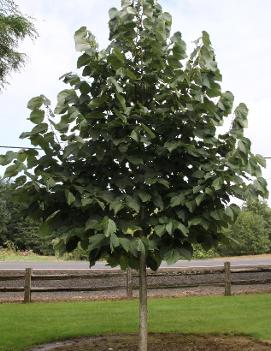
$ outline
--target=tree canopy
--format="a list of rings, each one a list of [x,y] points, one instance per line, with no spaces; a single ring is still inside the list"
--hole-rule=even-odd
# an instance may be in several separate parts
[[[251,152],[251,141],[244,136],[244,129],[247,125],[248,108],[242,102],[232,113],[234,96],[230,91],[223,92],[220,85],[221,77],[209,36],[205,31],[197,41],[191,55],[187,56],[185,43],[180,32],[171,35],[172,18],[169,13],[163,12],[161,6],[154,0],[123,0],[121,10],[114,8],[109,11],[110,45],[104,50],[100,50],[94,36],[84,26],[75,33],[75,48],[82,53],[77,62],[78,74],[65,74],[63,79],[70,87],[59,93],[54,115],[49,109],[49,100],[42,95],[29,100],[28,107],[31,111],[30,119],[35,125],[32,130],[21,135],[43,151],[22,150],[18,153],[9,152],[1,157],[1,165],[8,165],[5,177],[17,177],[15,184],[19,198],[28,204],[28,212],[37,218],[43,217],[44,223],[41,229],[57,228],[60,234],[58,248],[70,251],[79,245],[88,249],[90,264],[102,258],[113,266],[138,268],[140,253],[145,252],[148,267],[157,270],[162,260],[174,262],[181,258],[192,258],[192,243],[198,243],[208,248],[216,244],[220,238],[221,228],[237,217],[239,207],[231,203],[232,196],[243,200],[251,196],[267,196],[266,182],[261,176],[261,167],[266,164],[262,157]],[[228,132],[220,133],[218,127],[222,125],[227,117],[233,120]]]
[[[20,41],[28,37],[33,38],[37,34],[31,19],[21,13],[16,5],[13,0],[0,0],[0,90],[7,82],[7,78],[12,71],[16,71],[21,68],[25,61],[25,54],[18,51],[18,48]]]
[[[224,229],[226,241],[218,246],[218,254],[226,256],[224,255],[243,255],[269,253],[271,250],[271,210],[266,202],[260,201],[252,201],[250,200],[245,203],[235,222]]]
[[[49,109],[50,101],[43,95],[32,98],[27,105],[31,111],[29,119],[35,125],[32,130],[21,135],[43,151],[25,150],[0,156],[0,164],[6,165],[5,177],[15,177],[16,196],[19,200],[28,204],[27,212],[34,217],[43,219],[42,232],[58,229],[58,246],[60,250],[71,251],[79,245],[88,250],[90,265],[103,258],[112,266],[129,267],[139,269],[140,323],[140,351],[147,351],[147,319],[146,266],[156,270],[164,259],[171,264],[181,258],[192,258],[194,244],[199,244],[208,249],[221,240],[221,228],[235,219],[239,211],[238,206],[230,203],[233,197],[241,199],[267,195],[266,182],[261,175],[261,167],[265,165],[265,159],[251,152],[251,141],[244,136],[244,129],[247,125],[248,109],[243,102],[232,113],[234,96],[230,91],[223,92],[220,83],[222,79],[208,33],[204,32],[196,42],[194,51],[187,57],[185,43],[180,32],[171,35],[172,19],[170,13],[164,12],[156,0],[122,0],[120,9],[113,8],[109,12],[110,45],[105,49],[100,50],[93,34],[82,26],[75,34],[75,47],[81,54],[77,62],[78,74],[65,74],[62,79],[70,86],[60,93],[54,113]],[[233,120],[230,129],[224,133],[219,129],[227,117]]]

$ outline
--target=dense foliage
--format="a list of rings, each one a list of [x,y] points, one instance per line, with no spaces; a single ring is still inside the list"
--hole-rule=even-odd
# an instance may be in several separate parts
[[[28,37],[32,38],[35,37],[36,33],[34,26],[30,18],[26,16],[22,15],[17,6],[13,0],[1,0],[0,3],[0,90],[6,82],[7,76],[13,71],[19,70],[25,61],[25,54],[18,51],[17,52],[20,41]]]
[[[269,253],[271,252],[271,210],[265,202],[255,201],[249,201],[244,206],[241,212],[234,223],[224,230],[225,235],[227,239],[225,243],[221,243],[218,247],[218,253],[223,256],[242,255]]]
[[[11,185],[6,183],[0,182],[0,246],[5,247],[11,244],[18,250],[24,251],[31,250],[36,253],[43,254],[54,254],[53,246],[50,239],[45,240],[40,236],[39,229],[40,224],[32,220],[29,216],[25,216],[23,204],[15,203],[12,199],[12,194],[13,190]]]
[[[255,201],[249,201],[245,204],[244,209],[245,210],[250,211],[261,216],[264,222],[264,224],[265,228],[268,233],[269,238],[271,241],[271,209],[265,201],[257,201],[253,200]]]
[[[271,210],[267,203],[262,201],[248,201],[242,208],[235,222],[223,229],[225,237],[224,243],[219,243],[218,247],[206,251],[199,244],[193,245],[194,251],[193,258],[201,258],[252,254],[271,253]],[[38,229],[38,224],[24,214],[23,206],[13,202],[11,194],[13,190],[11,185],[2,182],[0,185],[0,247],[12,244],[18,251],[31,250],[36,253],[43,254],[53,254],[54,250],[52,240],[58,233],[52,233],[47,239],[41,236]],[[88,251],[79,247],[74,251],[64,256],[67,259],[88,259]]]
[[[89,251],[90,264],[103,257],[111,265],[137,268],[140,254],[144,253],[147,258],[147,266],[157,270],[162,260],[174,262],[181,258],[192,258],[194,243],[209,249],[221,239],[221,228],[238,216],[238,206],[229,203],[232,196],[243,200],[251,196],[267,196],[266,183],[261,176],[261,167],[265,164],[262,156],[251,154],[250,141],[242,134],[247,124],[248,110],[244,103],[239,104],[232,115],[233,95],[229,91],[223,92],[220,85],[221,77],[208,34],[203,32],[192,54],[187,58],[185,43],[180,32],[171,35],[171,16],[154,0],[122,0],[122,9],[110,9],[110,45],[104,50],[99,50],[94,36],[83,26],[75,34],[76,49],[82,52],[77,64],[82,74],[65,74],[63,79],[70,87],[59,93],[54,115],[46,116],[50,102],[42,95],[29,100],[30,119],[35,125],[33,129],[21,136],[42,149],[43,153],[33,150],[23,150],[1,156],[1,165],[8,165],[5,177],[17,177],[15,182],[18,200],[28,204],[28,213],[35,218],[44,218],[43,231],[50,228],[58,230],[59,236],[58,248],[70,252],[79,244]],[[231,128],[225,133],[219,133],[218,128],[227,116],[233,116]]]

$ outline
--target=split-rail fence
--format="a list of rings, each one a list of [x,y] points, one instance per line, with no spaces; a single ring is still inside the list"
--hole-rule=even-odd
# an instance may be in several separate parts
[[[42,270],[37,270],[33,271],[31,267],[16,273],[1,274],[0,270],[0,293],[15,293],[22,292],[24,299],[24,303],[30,303],[32,293],[74,292],[81,291],[87,292],[100,291],[111,291],[119,289],[126,289],[126,294],[127,298],[133,298],[133,291],[138,288],[138,273],[129,269],[125,272],[120,270],[81,270],[77,272],[74,271],[70,273],[66,271],[49,273]],[[271,284],[271,266],[237,267],[231,267],[230,262],[225,262],[223,266],[213,267],[175,268],[161,268],[156,272],[148,271],[148,280],[152,280],[148,285],[148,289],[181,289],[199,287],[224,287],[224,295],[229,297],[232,293],[232,285],[240,285]],[[49,281],[73,281],[79,279],[85,279],[91,283],[86,286],[47,286]],[[107,279],[112,279],[118,284],[97,286],[97,284],[90,284],[98,278],[107,281]],[[184,281],[179,282],[175,279],[172,283],[168,283],[163,284],[163,277],[180,277],[185,278]],[[4,282],[15,281],[12,286],[3,286]],[[17,286],[16,280],[24,281],[24,286]],[[205,275],[209,276],[213,275],[215,279],[204,279]],[[270,275],[263,277],[261,274],[270,272]],[[201,279],[192,279],[193,275],[198,277]],[[41,286],[44,281],[47,281],[46,286]],[[34,285],[38,280],[39,286]]]

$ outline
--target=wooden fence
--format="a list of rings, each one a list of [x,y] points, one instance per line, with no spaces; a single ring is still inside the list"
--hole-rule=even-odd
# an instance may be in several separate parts
[[[0,275],[0,282],[11,281],[24,280],[24,286],[18,287],[0,287],[0,292],[24,292],[24,303],[31,303],[31,293],[70,292],[75,292],[82,291],[86,292],[97,291],[109,291],[122,289],[126,289],[126,294],[127,298],[133,298],[133,290],[138,289],[138,282],[136,285],[134,280],[138,278],[138,273],[129,269],[125,272],[118,270],[88,270],[86,274],[82,275],[81,270],[76,273],[52,274],[42,274],[43,271],[34,274],[31,268],[26,268],[24,272],[15,275],[11,274]],[[182,283],[164,284],[158,283],[148,284],[148,289],[182,289],[186,288],[214,286],[215,287],[224,287],[224,296],[231,296],[232,285],[244,285],[267,284],[271,284],[271,274],[270,278],[244,279],[239,280],[233,279],[235,274],[240,273],[245,274],[262,273],[271,272],[271,266],[239,267],[231,267],[230,262],[225,262],[224,267],[180,268],[162,268],[155,272],[148,271],[148,278],[153,278],[155,283],[155,278],[168,277],[176,277],[181,276],[187,278],[187,283]],[[119,284],[112,286],[86,286],[82,287],[78,286],[72,287],[39,287],[33,286],[32,281],[58,281],[82,279],[94,279],[101,278],[105,280],[112,277],[120,280],[126,277],[125,284]],[[204,281],[205,274],[220,274],[220,278],[216,280]],[[189,278],[194,275],[203,277],[203,281],[194,281]]]

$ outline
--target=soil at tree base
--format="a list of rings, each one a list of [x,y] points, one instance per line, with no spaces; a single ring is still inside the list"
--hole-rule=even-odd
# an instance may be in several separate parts
[[[239,336],[235,337],[229,336],[192,335],[173,334],[149,334],[148,351],[242,351],[271,351],[271,345],[266,342],[257,341],[250,338]],[[129,334],[130,335],[116,335],[77,339],[41,346],[31,350],[33,351],[115,351],[138,351],[138,336]]]

